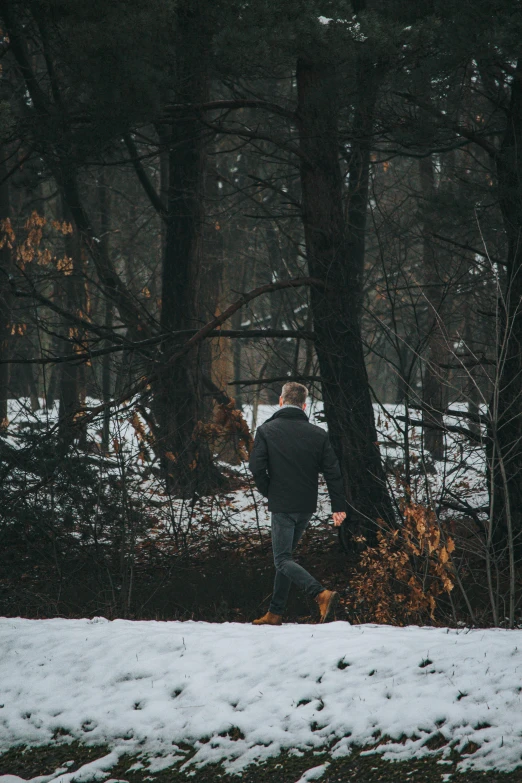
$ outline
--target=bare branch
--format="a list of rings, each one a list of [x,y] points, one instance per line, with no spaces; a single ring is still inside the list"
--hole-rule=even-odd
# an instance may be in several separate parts
[[[410,103],[415,105],[440,120],[445,127],[452,130],[457,134],[476,144],[486,151],[491,158],[496,158],[498,153],[498,149],[485,138],[474,131],[467,128],[454,121],[448,116],[425,101],[412,94],[398,91],[394,93],[403,98]]]
[[[93,358],[127,350],[142,352],[144,348],[184,336],[196,335],[198,330],[192,329],[174,332],[137,342],[128,342],[90,351],[78,352],[61,356],[53,356],[41,358],[11,358],[0,360],[0,364],[36,364],[41,365],[74,362],[81,363],[89,361]],[[312,332],[303,330],[284,330],[269,329],[247,330],[228,330],[216,329],[207,333],[205,338],[237,338],[248,339],[275,338],[288,339],[293,338],[314,340],[316,335]]]
[[[241,380],[231,381],[226,385],[244,385],[242,386],[268,384],[278,382],[301,381],[318,382],[321,380],[321,376],[288,375],[286,376],[282,376],[269,378],[250,380]]]
[[[124,141],[130,155],[137,177],[156,212],[161,216],[164,221],[167,217],[167,210],[145,170],[139,157],[137,149],[132,139],[131,135],[127,133],[124,137]]]
[[[324,282],[318,279],[309,277],[297,278],[266,284],[244,294],[234,303],[227,308],[218,316],[201,329],[184,345],[182,349],[169,359],[169,365],[187,352],[195,345],[208,336],[208,333],[215,329],[228,320],[232,315],[246,304],[251,301],[266,293],[270,293],[274,291],[305,286],[313,286],[324,287]]]
[[[305,277],[307,278],[294,278],[264,285],[246,293],[230,306],[219,316],[214,319],[202,328],[175,353],[169,359],[161,368],[163,370],[174,363],[192,348],[207,337],[238,310],[252,300],[266,293],[279,290],[304,286],[315,286],[324,287],[324,282],[315,278]],[[150,384],[158,377],[160,370],[158,369],[151,374],[143,376],[132,388],[127,390],[123,395],[94,407],[86,407],[77,413],[77,421],[82,424],[106,410],[121,404],[135,396],[147,392],[150,388]],[[223,335],[220,330],[219,336]]]
[[[173,104],[167,107],[167,115],[170,119],[171,114],[178,113],[180,109],[193,109],[198,111],[231,110],[245,108],[258,108],[283,117],[293,122],[296,120],[295,113],[284,108],[272,102],[256,99],[231,99],[229,100],[220,100],[212,101],[200,104]]]
[[[463,435],[474,442],[481,444],[483,443],[484,439],[480,434],[475,433],[469,429],[452,425],[440,425],[422,420],[417,420],[399,415],[395,415],[394,418],[407,423],[413,427],[420,427],[438,430],[445,432],[451,432]]]

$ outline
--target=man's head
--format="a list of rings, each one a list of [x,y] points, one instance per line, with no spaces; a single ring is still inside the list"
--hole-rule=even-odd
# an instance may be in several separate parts
[[[288,382],[283,387],[279,402],[279,406],[288,405],[294,405],[300,407],[304,410],[306,407],[306,401],[308,394],[307,388],[302,384],[295,382]]]

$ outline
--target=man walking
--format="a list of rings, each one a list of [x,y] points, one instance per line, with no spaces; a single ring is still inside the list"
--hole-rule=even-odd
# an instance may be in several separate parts
[[[258,489],[268,500],[268,509],[271,513],[271,536],[276,573],[269,611],[261,618],[254,620],[255,625],[280,625],[292,582],[316,600],[320,613],[320,622],[324,622],[332,612],[338,600],[338,594],[325,588],[301,566],[293,560],[293,553],[317,506],[318,482],[319,472],[325,477],[332,506],[334,525],[339,526],[346,517],[344,492],[340,467],[326,432],[321,428],[311,424],[305,412],[307,395],[307,388],[300,383],[289,382],[284,385],[279,402],[280,409],[257,430],[249,465]]]

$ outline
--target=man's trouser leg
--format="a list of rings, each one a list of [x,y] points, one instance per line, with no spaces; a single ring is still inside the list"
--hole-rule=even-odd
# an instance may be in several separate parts
[[[275,614],[282,615],[284,611],[292,582],[313,598],[325,588],[302,567],[294,561],[292,555],[311,518],[312,514],[294,513],[272,513],[271,535],[274,560],[276,571],[273,593],[270,605],[269,611]]]

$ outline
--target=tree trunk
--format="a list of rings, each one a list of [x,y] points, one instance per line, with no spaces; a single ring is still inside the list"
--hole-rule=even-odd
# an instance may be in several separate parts
[[[493,467],[494,473],[496,518],[500,520],[502,528],[501,536],[505,540],[511,526],[517,554],[522,555],[522,58],[519,58],[513,78],[506,130],[497,159],[497,169],[500,205],[508,243],[508,253],[506,269],[506,289],[499,304],[501,330],[498,351],[498,404],[495,412],[495,397],[492,404],[492,418],[494,422],[494,436],[498,452],[498,456]]]
[[[11,270],[11,252],[7,244],[6,237],[2,231],[1,239],[4,245],[0,248],[0,358],[4,360],[9,358],[12,321],[11,312],[11,293],[8,280]],[[4,158],[6,153],[4,148],[0,146],[0,219],[4,224],[10,217],[10,208],[9,185],[6,179],[7,169]],[[8,411],[10,368],[10,364],[0,364],[0,430],[8,425]]]
[[[237,382],[244,377],[242,342],[240,339],[235,339],[232,346],[233,354],[233,380]],[[241,291],[247,290],[247,274],[248,270],[247,265],[242,255],[239,255],[239,259],[237,273],[237,277],[241,282]],[[245,402],[244,398],[243,387],[239,385],[234,387],[236,406],[239,410],[243,410],[243,406]],[[240,307],[233,315],[231,321],[232,328],[240,330],[243,319],[243,311]]]
[[[195,112],[183,107],[173,117],[170,141],[167,204],[167,219],[162,284],[161,328],[163,333],[198,327],[200,311],[199,297],[203,222],[205,164],[205,149],[202,126]],[[216,483],[217,475],[212,466],[212,455],[201,426],[203,396],[200,363],[200,347],[196,347],[173,364],[168,365],[168,359],[179,350],[180,343],[172,339],[166,343],[164,357],[165,365],[155,386],[153,406],[157,423],[162,465],[171,491],[182,496],[205,493]],[[204,20],[198,7],[185,2],[179,6],[178,21],[176,102],[183,105],[203,103],[207,98],[208,78],[206,63],[208,41]]]
[[[326,289],[312,288],[311,303],[316,336],[316,350],[321,373],[324,408],[331,440],[342,467],[349,505],[368,541],[374,544],[378,518],[392,521],[394,517],[378,446],[373,410],[364,357],[360,323],[369,168],[369,135],[377,85],[360,78],[357,113],[349,174],[349,200],[346,221],[343,213],[342,182],[339,154],[336,78],[331,65],[300,57],[297,67],[298,107],[301,159],[302,208],[305,238],[310,275],[324,281]]]
[[[200,318],[204,323],[216,316],[224,306],[223,296],[224,244],[222,227],[219,221],[220,207],[220,194],[218,184],[218,174],[214,158],[207,158],[205,168],[205,223],[203,231],[201,259]],[[230,351],[230,340],[223,338],[215,341],[205,339],[200,349],[200,371],[207,377],[213,379],[219,388],[224,388],[230,373],[227,358]],[[205,396],[204,415],[205,421],[213,417],[214,405],[213,397]]]
[[[108,263],[110,248],[109,242],[110,220],[110,194],[108,190],[104,168],[99,171],[98,186],[98,199],[100,214],[100,251],[106,258]],[[103,402],[107,402],[111,399],[112,387],[111,377],[112,369],[112,359],[111,354],[106,354],[102,359],[101,384],[101,394]],[[110,410],[106,409],[103,416],[102,435],[102,446],[105,451],[109,450],[110,427]],[[104,297],[104,327],[108,330],[112,329],[113,321],[113,304],[109,297]]]
[[[441,313],[443,303],[444,281],[441,266],[441,261],[433,242],[432,235],[434,227],[430,216],[434,209],[433,200],[436,190],[432,155],[419,159],[419,169],[422,195],[425,212],[423,230],[422,269],[425,303],[427,310],[425,322],[425,359],[422,376],[422,390],[423,420],[428,426],[423,428],[424,447],[434,460],[444,460],[444,449],[443,414],[446,407],[446,386],[443,381],[443,372],[442,365],[447,362],[447,350]]]
[[[268,265],[260,269],[263,281],[269,282],[276,277],[280,277],[281,255],[278,237],[278,229],[274,226],[268,225],[265,229],[267,255]],[[265,372],[267,377],[279,377],[284,375],[288,369],[290,364],[282,354],[286,352],[287,346],[281,341],[275,342],[267,356],[267,364]],[[269,328],[274,329],[281,328],[281,322],[283,318],[283,300],[280,295],[272,295],[267,303],[269,308],[266,322]],[[281,392],[281,386],[278,382],[266,386],[266,403],[277,406]]]
[[[65,235],[65,253],[68,260],[65,265],[62,286],[63,303],[67,311],[84,313],[85,303],[85,285],[82,272],[81,245],[79,234],[71,218],[65,204],[63,210],[64,218],[72,225],[72,232]],[[65,361],[60,368],[58,398],[59,396],[59,435],[63,443],[69,444],[74,434],[72,426],[74,415],[80,409],[84,376],[84,365]],[[64,334],[81,340],[81,336],[77,331],[76,327],[71,327],[67,322],[64,326]],[[64,353],[70,353],[74,346],[69,339],[64,339],[61,349]]]

